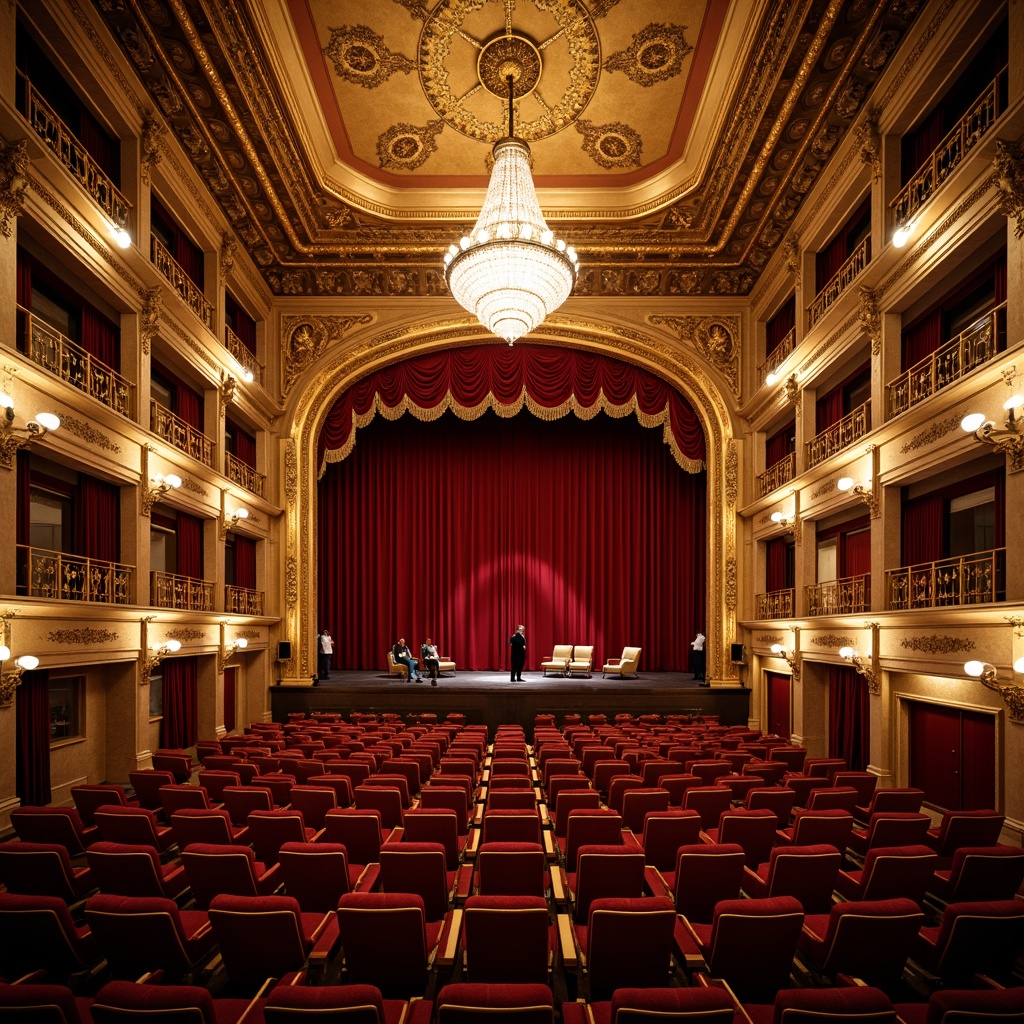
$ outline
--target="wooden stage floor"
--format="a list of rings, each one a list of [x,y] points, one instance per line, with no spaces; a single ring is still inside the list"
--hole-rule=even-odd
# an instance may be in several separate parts
[[[322,711],[396,713],[409,717],[429,712],[442,719],[450,712],[464,713],[468,722],[493,727],[505,723],[517,723],[531,729],[535,714],[553,713],[560,724],[564,714],[606,714],[611,722],[616,714],[673,713],[718,714],[723,724],[747,724],[749,717],[749,690],[741,687],[703,687],[688,673],[641,673],[638,679],[603,679],[599,673],[589,678],[545,677],[536,672],[526,672],[522,683],[512,683],[505,672],[462,672],[441,677],[434,688],[427,680],[410,684],[403,678],[370,671],[336,671],[316,686],[271,686],[272,719],[284,722],[288,713]]]

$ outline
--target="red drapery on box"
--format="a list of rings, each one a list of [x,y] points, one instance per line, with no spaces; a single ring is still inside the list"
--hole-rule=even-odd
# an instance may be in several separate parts
[[[198,670],[197,657],[168,658],[163,664],[163,717],[161,725],[161,745],[166,748],[183,748],[193,745],[198,737]]]
[[[766,357],[772,353],[783,341],[795,325],[795,294],[792,294],[786,301],[771,320],[766,323]]]
[[[571,417],[549,423],[524,413],[507,419],[489,412],[468,426],[450,413],[427,425],[408,417],[374,422],[348,459],[328,466],[319,488],[318,546],[319,622],[336,637],[335,666],[344,669],[382,669],[389,647],[403,635],[415,652],[428,634],[463,669],[493,669],[509,665],[507,639],[520,622],[527,626],[527,668],[535,671],[557,643],[594,645],[594,666],[632,644],[643,648],[641,670],[686,670],[689,638],[704,625],[707,502],[704,474],[682,473],[656,432],[603,414],[586,423]]]
[[[253,539],[237,535],[234,542],[235,554],[235,586],[256,590],[256,543]]]
[[[25,672],[16,693],[17,720],[16,741],[16,793],[23,805],[45,805],[51,801],[49,678],[48,670]]]
[[[82,474],[76,487],[74,524],[75,554],[111,562],[118,562],[120,558],[120,491],[118,487]]]
[[[202,580],[204,573],[204,560],[203,539],[204,521],[200,518],[178,511],[176,524],[177,534],[177,566],[176,571],[180,575]]]
[[[663,425],[663,436],[678,464],[690,472],[702,470],[706,447],[700,423],[687,401],[665,381],[635,366],[597,354],[538,345],[502,346],[491,345],[454,349],[424,355],[381,369],[353,385],[336,401],[321,430],[318,442],[318,462],[322,476],[327,462],[340,461],[348,456],[356,442],[356,429],[367,425],[377,413],[394,420],[407,411],[422,420],[434,420],[450,407],[463,419],[475,419],[489,408],[510,417],[525,406],[542,420],[556,419],[572,411],[586,419],[602,410],[616,416],[634,413],[643,426]]]
[[[866,770],[870,757],[869,741],[870,737],[869,696],[866,680],[849,666],[828,666],[829,757],[846,759],[848,770],[861,771]]]

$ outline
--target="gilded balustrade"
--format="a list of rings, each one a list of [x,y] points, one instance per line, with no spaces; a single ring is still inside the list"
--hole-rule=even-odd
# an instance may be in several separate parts
[[[808,321],[808,329],[812,328],[847,289],[868,264],[871,258],[870,236],[866,236],[840,268],[817,294],[807,311]]]
[[[199,288],[176,261],[170,252],[156,236],[151,235],[151,258],[158,271],[163,275],[186,304],[206,326],[212,330],[214,326],[214,307],[205,297]]]
[[[856,575],[804,587],[808,616],[831,615],[866,612],[870,610],[870,574]]]
[[[150,602],[152,607],[177,609],[195,611],[213,611],[213,600],[214,584],[201,579],[155,570],[151,572],[151,589]]]
[[[790,481],[795,474],[795,453],[790,453],[782,459],[775,463],[764,472],[757,477],[757,496],[761,497]]]
[[[240,614],[254,616],[262,616],[264,612],[264,592],[236,586],[225,585],[225,613]]]
[[[151,430],[180,450],[185,452],[198,461],[212,468],[215,442],[194,427],[182,420],[164,406],[151,399]]]
[[[1006,302],[993,307],[963,331],[886,385],[887,407],[887,418],[891,418],[904,412],[993,358],[1005,346],[1006,326]]]
[[[265,497],[266,477],[230,453],[226,453],[226,474],[229,480],[244,487],[252,493],[261,497]]]
[[[755,619],[779,619],[793,616],[795,603],[795,592],[794,588],[789,588],[755,595]]]
[[[256,358],[255,354],[249,350],[231,328],[225,325],[225,346],[236,361],[243,367],[251,372],[255,382],[263,384],[263,367]]]
[[[806,442],[808,462],[808,468],[812,468],[832,455],[842,450],[862,437],[871,430],[870,399],[856,409]]]
[[[54,600],[83,601],[111,604],[131,604],[133,600],[135,570],[134,566],[24,545],[17,545],[18,569],[18,594]]]
[[[1005,547],[886,571],[887,605],[888,610],[902,610],[988,603],[1005,600]]]
[[[757,369],[759,383],[764,384],[768,375],[779,367],[796,347],[796,330],[794,326],[772,352],[768,354],[764,362]]]

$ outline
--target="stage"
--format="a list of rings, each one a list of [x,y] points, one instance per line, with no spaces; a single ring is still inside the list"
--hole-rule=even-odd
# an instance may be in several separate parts
[[[407,717],[432,712],[441,720],[450,712],[463,713],[470,724],[486,724],[493,730],[498,724],[517,723],[531,730],[536,714],[553,713],[559,725],[566,714],[605,714],[611,722],[616,714],[717,714],[723,724],[747,724],[749,717],[749,690],[742,687],[703,687],[688,673],[641,673],[638,679],[602,678],[599,672],[593,676],[566,678],[526,672],[522,683],[512,683],[505,672],[462,672],[442,676],[434,688],[427,679],[411,684],[402,677],[375,672],[336,671],[316,686],[271,686],[272,719],[283,723],[289,713],[322,711],[383,713],[392,712]]]

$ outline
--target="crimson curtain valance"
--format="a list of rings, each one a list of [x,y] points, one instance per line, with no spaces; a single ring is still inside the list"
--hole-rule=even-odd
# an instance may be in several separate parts
[[[463,419],[475,419],[491,408],[500,416],[513,416],[524,407],[541,419],[552,420],[572,412],[586,420],[601,410],[613,416],[635,415],[643,427],[663,426],[663,435],[677,463],[689,473],[704,469],[705,441],[701,426],[690,404],[669,384],[641,368],[606,356],[569,349],[535,345],[505,346],[490,345],[461,348],[426,354],[383,368],[356,383],[337,399],[322,427],[318,441],[318,464],[321,477],[328,463],[344,460],[355,446],[356,430],[368,424],[377,413],[394,420],[408,411],[421,420],[434,420],[450,409]]]

